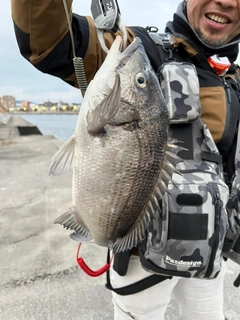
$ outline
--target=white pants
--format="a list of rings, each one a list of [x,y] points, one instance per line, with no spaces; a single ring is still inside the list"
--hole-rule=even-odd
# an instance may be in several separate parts
[[[174,277],[172,279],[168,279],[145,290],[133,295],[122,296],[112,292],[114,308],[114,320],[127,320],[131,319],[142,320],[163,320],[166,310],[171,298],[175,298],[179,304],[180,310],[179,320],[224,320],[223,309],[223,282],[226,269],[226,265],[223,261],[223,266],[221,271],[216,279],[210,280],[194,279]],[[142,268],[138,256],[131,256],[127,274],[123,277],[118,275],[112,268],[110,274],[111,283],[114,288],[117,288],[128,285],[151,275]]]

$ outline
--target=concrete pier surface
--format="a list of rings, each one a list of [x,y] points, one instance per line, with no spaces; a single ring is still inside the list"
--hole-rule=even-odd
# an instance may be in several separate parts
[[[63,142],[58,140],[51,136],[33,135],[15,137],[11,139],[0,139],[0,269],[1,273],[0,282],[0,320],[104,320],[113,319],[113,311],[110,291],[105,288],[105,276],[90,278],[77,266],[76,259],[77,244],[68,237],[68,232],[58,225],[52,224],[55,219],[72,205],[71,194],[71,174],[64,175],[57,177],[48,177],[48,170],[52,157]],[[235,320],[240,319],[240,288],[235,288],[232,284],[240,270],[240,266],[227,262],[228,269],[225,281],[225,298],[224,303],[225,313],[229,320]],[[81,255],[92,269],[97,269],[105,265],[107,249],[91,244],[84,244],[81,250]],[[167,311],[166,320],[180,320],[176,304],[172,302]]]

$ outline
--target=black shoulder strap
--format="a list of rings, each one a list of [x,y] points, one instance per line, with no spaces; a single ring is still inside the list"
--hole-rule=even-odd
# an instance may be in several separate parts
[[[109,272],[108,270],[107,275],[107,279],[106,288],[111,290],[120,295],[129,295],[134,294],[149,288],[163,281],[167,278],[172,278],[155,274],[152,275],[139,281],[124,287],[118,288],[114,288],[111,286]]]
[[[120,295],[129,295],[134,294],[149,288],[160,282],[164,281],[166,279],[170,279],[173,277],[169,276],[165,276],[154,274],[141,280],[129,285],[119,288],[113,288],[110,281],[110,274],[109,269],[106,274],[106,288]],[[110,252],[108,249],[107,261],[109,264],[110,260]]]
[[[156,45],[157,45],[161,60],[162,64],[170,61],[175,60],[174,56],[173,58],[173,53],[174,49],[173,46],[172,37],[170,34],[164,33],[149,32],[149,35]]]
[[[157,33],[156,31],[152,31],[152,29],[148,30],[147,28],[149,37],[152,39],[157,46],[162,63],[163,65],[163,63],[175,60],[181,62],[185,61],[186,62],[193,63],[193,60],[196,60],[198,65],[207,70],[212,70],[212,69],[207,60],[205,56],[199,52],[198,53],[197,55],[191,58],[190,57],[185,50],[181,50],[180,47],[177,50],[173,45],[173,35],[169,33]]]

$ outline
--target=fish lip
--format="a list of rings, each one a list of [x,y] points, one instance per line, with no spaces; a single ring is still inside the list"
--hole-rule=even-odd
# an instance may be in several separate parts
[[[126,49],[122,51],[121,49],[124,47],[123,40],[122,36],[121,38],[120,36],[119,43],[119,51],[122,55],[127,56],[131,54],[132,52],[136,51],[139,46],[142,42],[140,38],[136,37],[133,40],[126,48]]]
[[[211,15],[215,15],[217,16],[228,20],[226,24],[228,24],[232,22],[232,20],[229,16],[229,15],[223,13],[215,12],[209,12],[205,14],[205,17],[209,19],[210,14]]]
[[[121,61],[121,64],[117,67],[115,71],[119,72],[127,63],[131,57],[141,46],[143,47],[141,39],[137,37],[133,39],[133,41],[124,49],[126,50],[121,51],[121,49],[123,46],[123,39],[121,36],[117,36],[118,46],[118,52],[117,54],[119,55],[118,60]]]

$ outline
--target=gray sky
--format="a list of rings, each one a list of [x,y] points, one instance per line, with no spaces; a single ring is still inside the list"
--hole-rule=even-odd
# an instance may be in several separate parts
[[[55,102],[62,100],[66,102],[76,102],[81,101],[81,96],[78,90],[66,84],[61,80],[51,76],[42,73],[36,69],[20,55],[19,50],[16,43],[11,16],[10,5],[10,0],[1,0],[0,3],[0,96],[5,95],[11,95],[15,96],[16,100],[24,100],[39,103],[49,100]],[[126,25],[138,25],[145,26],[149,25],[158,26],[161,31],[164,31],[164,26],[167,21],[172,19],[173,14],[180,0],[165,0],[161,1],[155,0],[120,0],[118,1],[123,19]],[[73,11],[79,14],[86,15],[90,15],[90,9],[91,1],[78,1],[73,2]]]
[[[55,102],[62,100],[66,102],[81,102],[81,96],[78,90],[66,84],[61,80],[51,76],[42,73],[36,69],[20,55],[15,38],[11,16],[10,4],[10,0],[1,0],[0,3],[0,96],[5,95],[11,95],[15,96],[16,100],[25,100],[37,103],[41,103],[48,100]],[[144,27],[149,25],[158,27],[163,33],[166,22],[172,19],[173,14],[181,0],[131,0],[118,0],[123,20],[126,25],[139,25]],[[91,1],[78,1],[73,2],[73,11],[79,14],[86,15],[91,15],[90,10]]]

